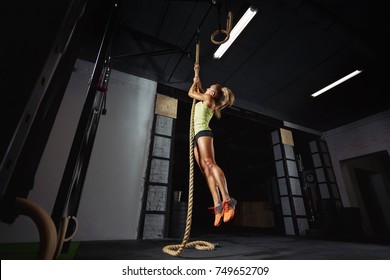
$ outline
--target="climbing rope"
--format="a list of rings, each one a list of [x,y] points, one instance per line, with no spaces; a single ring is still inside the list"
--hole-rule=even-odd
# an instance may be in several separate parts
[[[193,99],[191,111],[190,123],[189,140],[189,161],[190,165],[189,170],[189,182],[188,203],[188,207],[186,221],[186,226],[183,239],[181,244],[172,245],[168,245],[163,248],[163,252],[169,254],[173,256],[178,256],[186,248],[194,248],[198,250],[210,251],[215,249],[215,244],[205,241],[196,241],[188,242],[192,223],[193,196],[194,180],[194,158],[193,154],[194,122],[194,114],[196,101],[197,100]],[[196,48],[196,52],[195,63],[199,65],[199,59],[200,43],[197,39]],[[199,77],[199,67],[195,71],[195,77]]]

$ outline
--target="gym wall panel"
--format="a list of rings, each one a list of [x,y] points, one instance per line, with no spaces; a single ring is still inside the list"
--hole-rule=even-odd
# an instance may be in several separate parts
[[[78,230],[73,240],[102,240],[135,239],[137,235],[146,166],[149,148],[157,83],[149,80],[112,70],[108,87],[107,106],[107,114],[101,116],[81,199],[79,211],[77,217],[79,224]],[[35,184],[28,197],[51,214],[67,160],[86,95],[89,81],[93,70],[93,64],[82,60],[78,60],[63,99],[35,177]],[[12,225],[0,223],[0,243],[23,242],[38,242],[39,236],[36,227],[30,219],[25,217],[18,217]]]
[[[138,230],[147,161],[150,143],[157,83],[152,81],[137,77],[113,70],[111,74],[107,99],[107,115],[101,117],[84,188],[84,192],[80,203],[79,222],[79,232],[75,238],[79,240],[107,240],[136,239]]]

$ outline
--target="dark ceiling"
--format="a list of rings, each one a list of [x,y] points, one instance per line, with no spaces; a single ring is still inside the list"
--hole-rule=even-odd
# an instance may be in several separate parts
[[[134,0],[121,2],[119,23],[112,46],[113,67],[125,72],[157,81],[161,84],[185,91],[189,88],[193,75],[196,30],[200,26],[200,54],[201,78],[204,85],[219,83],[229,87],[235,92],[237,99],[236,106],[268,116],[320,131],[325,131],[384,110],[390,107],[387,101],[386,79],[390,77],[389,58],[389,39],[390,13],[385,2],[354,0],[255,0],[249,1],[225,0],[220,7],[210,1],[172,0]],[[257,7],[259,12],[222,58],[218,60],[213,59],[213,53],[219,47],[211,42],[210,35],[216,30],[226,25],[226,7],[233,12],[234,25],[250,5]],[[314,92],[357,69],[364,70],[361,74],[316,98],[309,96]]]

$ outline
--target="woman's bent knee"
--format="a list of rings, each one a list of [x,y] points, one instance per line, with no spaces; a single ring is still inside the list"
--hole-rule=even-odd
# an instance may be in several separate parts
[[[208,172],[213,173],[214,168],[215,169],[219,169],[219,168],[216,163],[215,161],[209,160],[210,161],[205,161],[205,166],[207,166]]]

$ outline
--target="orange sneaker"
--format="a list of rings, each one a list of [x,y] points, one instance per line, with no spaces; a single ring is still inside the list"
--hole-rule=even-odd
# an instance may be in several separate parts
[[[225,223],[228,222],[233,219],[235,213],[235,209],[237,202],[234,198],[231,198],[230,200],[223,202],[223,220]]]
[[[212,210],[214,210],[215,217],[214,226],[216,227],[220,226],[220,225],[222,221],[223,213],[223,209],[221,203],[214,207],[210,207],[207,209]]]

